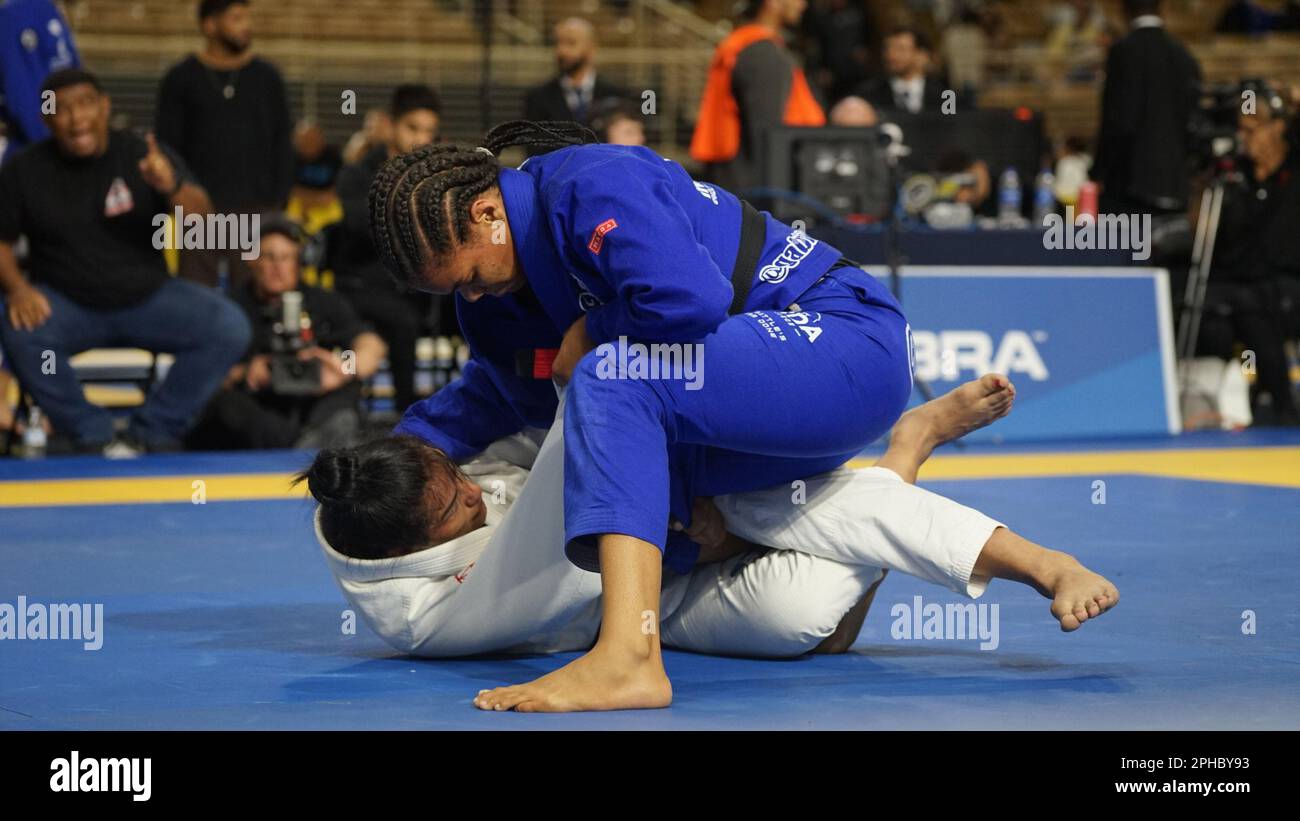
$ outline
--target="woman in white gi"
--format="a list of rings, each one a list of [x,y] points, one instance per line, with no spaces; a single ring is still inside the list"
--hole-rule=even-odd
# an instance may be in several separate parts
[[[705,547],[695,571],[665,580],[661,604],[661,639],[667,646],[700,652],[771,657],[846,650],[855,638],[875,588],[889,568],[913,575],[975,599],[994,577],[1026,582],[1052,601],[1051,612],[1068,632],[1119,601],[1115,586],[1068,555],[1029,542],[976,511],[914,486],[917,470],[934,448],[1009,413],[1015,390],[1005,378],[991,374],[903,415],[892,435],[889,450],[872,469],[842,469],[808,479],[802,489],[785,486],[699,501],[689,535]],[[601,577],[579,569],[564,557],[562,424],[548,434],[535,430],[502,439],[461,467],[416,438],[391,437],[353,449],[323,451],[303,476],[319,503],[315,531],[344,594],[379,635],[400,651],[441,658],[490,652],[555,652],[587,649],[598,635]],[[507,688],[480,693],[474,703],[485,709],[533,709],[529,703],[510,703]]]

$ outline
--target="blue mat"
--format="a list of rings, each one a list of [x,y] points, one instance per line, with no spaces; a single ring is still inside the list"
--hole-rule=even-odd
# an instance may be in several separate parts
[[[575,656],[421,661],[396,654],[359,623],[355,636],[341,632],[344,603],[313,543],[306,501],[0,509],[0,602],[102,602],[105,620],[103,648],[87,652],[78,641],[0,640],[0,729],[301,728],[640,728],[653,729],[1078,728],[1300,728],[1300,501],[1295,490],[1147,477],[1104,477],[933,482],[926,486],[1005,521],[1028,538],[1069,551],[1116,582],[1123,596],[1118,608],[1072,635],[1059,632],[1044,600],[1026,588],[996,581],[981,602],[999,604],[999,647],[983,652],[977,640],[911,640],[891,638],[891,609],[921,595],[928,604],[959,601],[949,592],[894,573],[883,583],[856,648],[849,655],[766,662],[667,652],[676,701],[668,710],[550,716],[481,713],[469,701],[483,687],[527,681]],[[1107,479],[1107,505],[1092,505],[1091,479]],[[1244,610],[1255,612],[1257,635],[1242,634]],[[302,456],[278,455],[277,462],[296,466]],[[264,470],[270,455],[253,458]]]

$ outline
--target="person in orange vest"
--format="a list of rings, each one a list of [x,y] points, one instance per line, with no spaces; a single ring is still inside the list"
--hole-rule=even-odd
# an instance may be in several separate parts
[[[803,71],[784,43],[782,29],[796,26],[806,9],[806,0],[749,0],[742,24],[720,43],[713,55],[690,149],[691,157],[705,165],[709,178],[735,193],[762,183],[762,142],[768,129],[780,126],[825,126],[826,119],[822,106],[814,97]]]

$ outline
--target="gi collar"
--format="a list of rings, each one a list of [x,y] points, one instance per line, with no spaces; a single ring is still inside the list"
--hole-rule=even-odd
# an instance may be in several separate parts
[[[314,526],[318,542],[334,572],[339,578],[351,581],[377,581],[399,578],[435,578],[455,575],[477,560],[487,546],[503,516],[493,505],[488,505],[485,525],[453,540],[396,558],[378,559],[359,559],[347,556],[337,551],[329,544],[321,530],[319,506],[314,515]]]
[[[530,286],[550,320],[562,334],[582,313],[562,251],[555,246],[547,216],[543,213],[537,189],[537,181],[530,173],[510,168],[501,168],[498,181],[515,245],[516,257]]]

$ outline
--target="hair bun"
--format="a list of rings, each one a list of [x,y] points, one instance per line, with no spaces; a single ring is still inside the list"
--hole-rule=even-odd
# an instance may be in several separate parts
[[[308,473],[308,489],[319,503],[337,505],[353,503],[352,495],[358,470],[358,459],[353,449],[329,448],[318,453]]]

